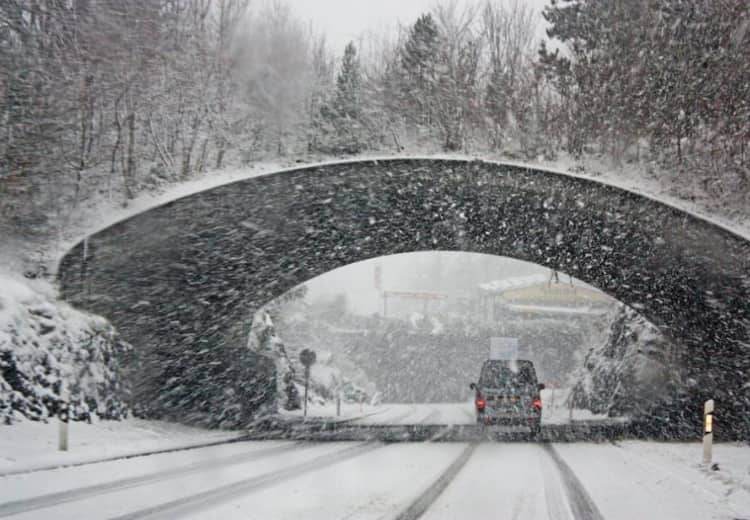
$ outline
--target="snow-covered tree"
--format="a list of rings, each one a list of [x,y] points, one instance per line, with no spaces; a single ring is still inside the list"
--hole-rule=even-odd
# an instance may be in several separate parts
[[[430,127],[434,120],[433,105],[437,91],[438,64],[440,48],[440,35],[439,30],[431,14],[427,13],[420,16],[409,30],[408,36],[400,51],[400,60],[398,72],[397,98],[398,104],[395,108],[414,124]]]
[[[321,105],[319,117],[320,124],[319,128],[320,132],[318,149],[329,152],[350,154],[362,151],[366,147],[367,129],[363,106],[363,97],[362,80],[359,60],[354,42],[350,42],[346,47],[336,79],[335,91],[330,102]]]
[[[239,64],[246,111],[253,116],[247,118],[247,122],[256,125],[261,136],[263,147],[280,155],[297,149],[305,124],[305,107],[311,82],[308,64],[310,52],[308,35],[301,21],[294,16],[289,5],[279,2],[273,2],[264,6],[253,17],[242,38],[237,58]]]
[[[589,409],[593,412],[613,416],[631,416],[639,414],[648,414],[655,405],[674,396],[682,383],[679,362],[674,356],[675,348],[656,328],[633,310],[619,304],[608,318],[609,327],[600,344],[592,347],[585,357],[583,365],[574,376],[575,384],[570,397],[572,406]]]
[[[276,334],[273,322],[267,310],[263,309],[254,314],[247,346],[253,352],[273,360],[276,370],[276,392],[278,407],[287,410],[299,409],[301,405],[299,394],[294,384],[295,370],[282,341]]]
[[[487,112],[490,146],[495,149],[501,148],[505,137],[511,133],[511,122],[526,119],[523,100],[528,100],[529,89],[525,83],[531,70],[532,46],[535,27],[534,14],[530,8],[516,0],[512,3],[499,5],[488,1],[484,7],[481,18],[483,36],[486,40],[489,62],[485,101],[485,108]]]
[[[122,419],[129,414],[132,349],[103,318],[78,312],[66,304],[56,302],[49,290],[36,289],[17,279],[0,275],[3,290],[0,294],[0,424],[13,422],[22,418],[44,421],[57,414],[62,400],[62,391],[66,390],[70,396],[70,415],[73,420],[89,420],[94,416],[104,419]]]

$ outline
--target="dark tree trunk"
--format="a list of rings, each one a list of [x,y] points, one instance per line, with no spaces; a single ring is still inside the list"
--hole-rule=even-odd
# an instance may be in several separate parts
[[[128,138],[127,162],[124,174],[124,187],[127,199],[134,199],[133,184],[135,176],[135,113],[130,113],[127,118]]]

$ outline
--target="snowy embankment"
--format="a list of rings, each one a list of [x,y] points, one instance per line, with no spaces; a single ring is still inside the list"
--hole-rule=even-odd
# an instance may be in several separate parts
[[[10,424],[23,418],[45,421],[57,413],[64,389],[70,394],[71,416],[76,419],[89,419],[92,415],[109,419],[118,419],[127,415],[127,390],[121,362],[131,348],[119,338],[115,330],[105,319],[78,311],[57,299],[51,286],[42,280],[30,280],[0,271],[0,400],[0,424]]]
[[[733,519],[746,518],[750,507],[750,450],[746,444],[718,443],[714,445],[715,470],[700,464],[702,451],[701,443],[662,443],[635,441],[626,441],[614,446],[610,444],[560,444],[555,446],[597,505],[603,516],[609,520],[628,520],[636,518],[650,518]]]
[[[10,427],[0,426],[0,474],[15,473],[53,467],[82,464],[117,458],[131,457],[146,453],[183,449],[232,440],[241,437],[240,432],[201,429],[160,421],[149,421],[133,418],[120,421],[94,421],[90,424],[81,422],[70,422],[69,427],[69,451],[58,451],[58,423],[57,418],[48,422],[22,421]]]

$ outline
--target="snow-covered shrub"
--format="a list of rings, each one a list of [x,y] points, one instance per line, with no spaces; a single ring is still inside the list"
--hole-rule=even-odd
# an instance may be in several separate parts
[[[575,384],[570,397],[574,407],[588,409],[595,413],[605,413],[611,416],[630,416],[648,412],[666,396],[673,395],[680,386],[680,369],[670,357],[675,348],[653,325],[631,308],[619,305],[611,318],[609,329],[602,342],[591,349],[585,358],[584,365],[574,376]]]
[[[292,410],[301,408],[298,388],[294,385],[295,371],[282,341],[276,334],[273,322],[268,312],[263,309],[254,314],[247,345],[250,351],[273,360],[276,368],[276,398],[278,407],[287,410]]]
[[[63,386],[70,392],[70,416],[75,420],[89,419],[93,413],[104,419],[121,419],[126,415],[128,390],[122,374],[122,359],[132,348],[120,339],[112,326],[103,318],[80,312],[65,304],[55,300],[52,289],[42,282],[30,282],[0,273],[0,422],[7,424],[24,417],[34,420],[44,420],[57,413],[60,403],[60,393]]]

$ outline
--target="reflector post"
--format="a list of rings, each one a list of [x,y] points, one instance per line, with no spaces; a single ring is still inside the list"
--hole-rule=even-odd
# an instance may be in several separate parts
[[[704,403],[704,418],[703,423],[704,427],[703,442],[703,464],[710,465],[712,460],[713,427],[714,401],[715,400],[711,399]]]

